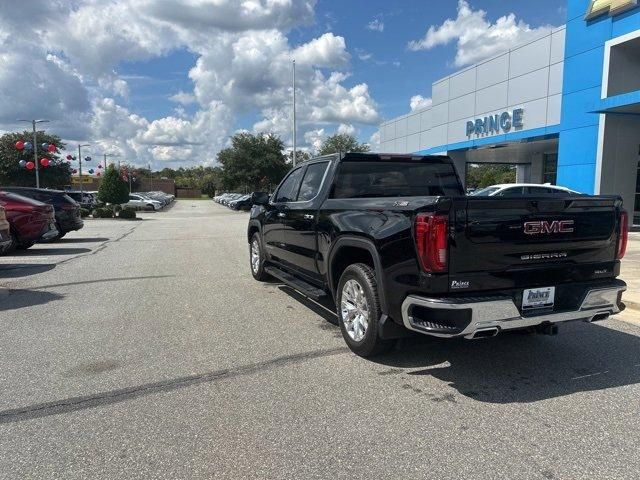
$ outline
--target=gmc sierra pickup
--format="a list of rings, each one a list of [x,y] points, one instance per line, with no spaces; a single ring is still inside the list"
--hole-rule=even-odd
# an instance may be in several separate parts
[[[444,338],[463,337],[471,339],[495,336],[501,331],[523,329],[550,334],[556,333],[558,323],[576,320],[598,321],[623,310],[621,298],[627,284],[617,278],[627,242],[628,218],[619,196],[590,196],[561,193],[547,196],[497,197],[467,197],[451,160],[447,157],[362,154],[344,154],[313,159],[292,169],[269,199],[257,199],[251,211],[248,230],[251,273],[257,281],[273,277],[313,299],[331,296],[337,308],[338,320],[345,341],[354,352],[365,357],[383,352],[393,340],[407,334],[407,330]]]

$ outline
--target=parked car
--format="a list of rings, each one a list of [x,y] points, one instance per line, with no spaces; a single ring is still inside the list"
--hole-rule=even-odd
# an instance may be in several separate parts
[[[159,202],[165,206],[170,204],[175,198],[175,196],[158,191],[154,191],[152,192],[136,192],[136,194]]]
[[[56,225],[54,210],[53,206],[19,195],[13,193],[0,190],[0,206],[4,207],[6,215],[10,225],[10,230],[11,242],[8,248],[8,252],[15,249],[25,249],[30,248],[33,244],[39,240],[49,240],[54,238],[59,235]]]
[[[68,190],[63,193],[65,193],[80,205],[80,207],[90,210],[96,206],[98,202],[97,195],[92,192],[84,192]]]
[[[268,199],[268,193],[264,192],[253,192],[253,193],[245,195],[235,200],[233,200],[229,203],[229,207],[235,210],[240,210],[249,211],[257,200],[259,202],[264,202],[265,199]]]
[[[145,209],[150,208],[157,211],[163,208],[163,204],[156,200],[149,198],[143,196],[139,194],[130,194],[128,202],[121,205],[124,209],[127,207],[137,209]]]
[[[502,184],[490,186],[470,193],[471,196],[508,196],[510,197],[529,196],[566,195],[567,194],[579,194],[579,192],[574,191],[565,187],[548,184]]]
[[[9,248],[11,244],[10,225],[6,217],[5,209],[0,205],[0,254]]]
[[[76,231],[83,228],[84,222],[81,216],[80,206],[67,192],[56,190],[31,188],[29,187],[0,187],[0,189],[30,198],[53,206],[55,214],[56,224],[59,234],[57,238],[61,238],[71,231]]]
[[[390,348],[392,340],[404,336],[409,331],[442,338],[486,338],[507,330],[526,329],[545,334],[555,334],[559,323],[576,320],[599,321],[623,310],[622,295],[627,285],[617,278],[628,240],[628,218],[619,196],[585,196],[567,192],[546,200],[541,197],[498,197],[466,196],[452,160],[444,157],[361,154],[350,153],[317,158],[295,168],[286,176],[270,200],[252,209],[247,233],[251,274],[259,281],[271,276],[313,299],[331,298],[335,301],[341,332],[350,349],[361,356],[370,356]]]

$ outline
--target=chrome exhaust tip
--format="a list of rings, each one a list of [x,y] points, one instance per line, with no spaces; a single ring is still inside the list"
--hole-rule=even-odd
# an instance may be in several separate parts
[[[492,327],[490,328],[482,329],[478,330],[472,335],[471,339],[476,339],[489,338],[497,336],[500,330],[496,327]]]

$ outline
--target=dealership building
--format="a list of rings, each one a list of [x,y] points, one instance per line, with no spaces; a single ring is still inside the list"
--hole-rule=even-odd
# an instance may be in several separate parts
[[[566,25],[526,44],[515,46],[508,51],[432,83],[432,106],[383,123],[380,127],[381,151],[398,153],[449,154],[464,179],[469,164],[494,163],[516,164],[517,182],[550,183],[566,186],[586,194],[622,194],[627,210],[634,211],[634,224],[640,222],[640,5],[637,0],[569,0]]]

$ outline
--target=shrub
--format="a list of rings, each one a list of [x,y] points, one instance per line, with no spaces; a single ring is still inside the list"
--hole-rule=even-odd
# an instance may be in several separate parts
[[[136,213],[134,209],[129,208],[125,208],[121,210],[119,214],[119,218],[126,219],[135,219],[136,217]]]
[[[81,208],[80,211],[81,218],[85,218],[88,217],[91,212],[87,209],[85,208]]]
[[[107,208],[97,208],[93,210],[92,215],[95,218],[113,218],[113,213],[111,209]]]

